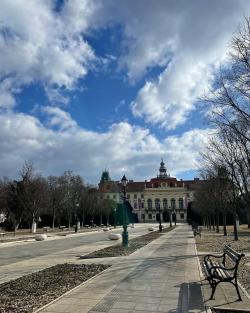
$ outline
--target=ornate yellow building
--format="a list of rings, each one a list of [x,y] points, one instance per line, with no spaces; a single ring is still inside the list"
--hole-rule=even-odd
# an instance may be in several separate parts
[[[146,180],[143,182],[137,182],[130,180],[129,181],[126,188],[127,198],[131,205],[137,217],[139,222],[153,222],[159,220],[159,214],[161,214],[161,220],[167,222],[171,214],[172,219],[176,218],[177,222],[185,222],[187,218],[187,209],[189,204],[193,199],[193,194],[196,184],[200,180],[196,178],[193,180],[178,180],[174,177],[170,177],[162,160],[160,164],[159,173],[156,178],[152,178],[148,181]],[[100,199],[112,199],[118,203],[122,202],[121,192],[122,188],[120,182],[112,181],[107,170],[102,173],[102,177],[99,186]]]

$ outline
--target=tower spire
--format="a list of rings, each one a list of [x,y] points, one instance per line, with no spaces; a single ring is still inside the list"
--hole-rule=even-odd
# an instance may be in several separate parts
[[[161,158],[161,162],[160,165],[158,178],[166,178],[168,177],[167,170],[165,166],[165,164],[163,160],[163,158]]]

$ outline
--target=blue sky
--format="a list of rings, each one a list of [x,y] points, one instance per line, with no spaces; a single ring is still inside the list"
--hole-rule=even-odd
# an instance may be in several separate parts
[[[199,100],[211,87],[218,69],[227,61],[231,37],[250,10],[250,2],[246,0],[180,1],[126,0],[73,0],[69,1],[39,0],[1,0],[0,9],[0,176],[16,177],[25,160],[32,161],[37,171],[45,175],[58,175],[69,169],[82,175],[86,182],[97,183],[104,168],[108,169],[112,178],[118,180],[125,173],[128,178],[138,180],[148,179],[156,174],[162,156],[170,173],[179,178],[190,179],[197,175],[200,162],[200,155],[212,131],[205,122],[206,111],[210,108],[202,106]]]

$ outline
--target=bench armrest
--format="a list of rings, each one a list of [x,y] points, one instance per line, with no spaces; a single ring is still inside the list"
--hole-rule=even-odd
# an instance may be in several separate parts
[[[215,255],[209,254],[204,256],[204,262],[205,262],[211,258],[209,257],[218,258],[216,259],[220,258],[224,258],[224,253],[221,255]]]

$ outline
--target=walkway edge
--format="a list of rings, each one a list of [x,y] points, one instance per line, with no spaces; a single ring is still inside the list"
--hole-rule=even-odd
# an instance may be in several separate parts
[[[199,272],[200,280],[200,285],[202,297],[205,308],[207,313],[212,313],[211,309],[207,307],[207,305],[205,303],[205,298],[202,287],[201,281],[205,278],[202,271],[199,258],[198,253],[197,247],[196,244],[195,237],[193,237],[194,239],[194,247],[196,255],[197,264]]]

